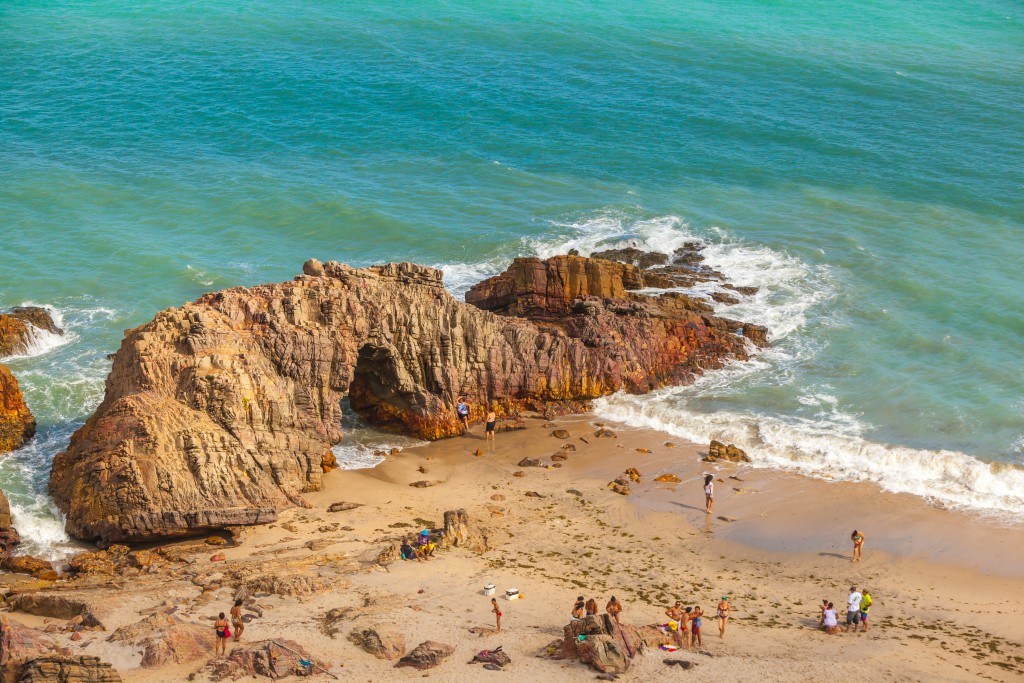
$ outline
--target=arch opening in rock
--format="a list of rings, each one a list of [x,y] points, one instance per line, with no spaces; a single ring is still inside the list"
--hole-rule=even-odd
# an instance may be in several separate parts
[[[407,400],[403,400],[399,387],[401,383],[401,367],[392,350],[386,347],[364,344],[359,350],[352,381],[349,387],[349,404],[352,410],[358,414],[361,419],[377,428],[397,432],[405,431],[403,415],[408,413],[410,407]]]

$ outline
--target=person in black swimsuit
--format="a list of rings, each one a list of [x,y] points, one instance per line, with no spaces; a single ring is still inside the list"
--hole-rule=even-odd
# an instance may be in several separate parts
[[[495,438],[496,413],[493,407],[489,411],[486,416],[485,435],[485,439],[493,442]]]

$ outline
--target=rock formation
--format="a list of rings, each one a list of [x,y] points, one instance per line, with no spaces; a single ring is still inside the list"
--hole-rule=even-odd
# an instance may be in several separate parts
[[[429,640],[421,643],[405,656],[401,658],[395,666],[396,668],[410,666],[420,670],[425,670],[437,666],[454,652],[455,647],[445,644]]]
[[[4,313],[0,312],[0,358],[28,353],[39,335],[40,330],[54,334],[62,335],[63,331],[55,323],[49,311],[40,307],[15,307]]]
[[[732,444],[727,445],[717,440],[711,440],[709,447],[709,453],[702,460],[708,462],[714,462],[720,460],[724,460],[732,462],[750,462],[751,460],[745,451]]]
[[[434,440],[462,432],[453,408],[460,394],[468,397],[476,421],[492,401],[503,418],[527,404],[567,402],[575,408],[613,391],[645,392],[661,386],[689,382],[703,370],[746,355],[753,327],[711,315],[707,304],[675,291],[656,298],[628,291],[643,286],[646,272],[630,264],[570,256],[548,259],[517,259],[507,272],[474,288],[463,305],[443,288],[440,271],[407,263],[362,269],[311,260],[293,281],[207,294],[193,303],[160,312],[153,321],[128,332],[113,360],[103,403],[53,462],[49,490],[67,519],[67,530],[78,538],[103,542],[138,541],[201,533],[228,526],[270,522],[282,508],[306,505],[303,493],[319,488],[331,446],[341,441],[341,399],[348,396],[352,409],[376,425]]]
[[[45,656],[31,660],[22,666],[17,679],[17,683],[122,683],[122,679],[111,664],[101,661],[98,657],[85,655],[74,656]]]
[[[19,448],[35,434],[36,422],[25,402],[17,381],[6,365],[0,364],[0,454],[8,452]]]
[[[377,625],[372,625],[353,629],[349,635],[349,640],[366,652],[380,659],[395,660],[401,658],[405,652],[405,637],[399,629],[387,626]]]
[[[12,524],[9,502],[2,490],[0,490],[0,557],[4,557],[10,552],[12,548],[20,543],[20,536]]]

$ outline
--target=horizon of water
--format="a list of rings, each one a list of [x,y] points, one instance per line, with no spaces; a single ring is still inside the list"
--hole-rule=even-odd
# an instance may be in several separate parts
[[[207,291],[291,278],[309,256],[361,265],[405,259],[442,267],[453,293],[502,270],[514,256],[580,252],[626,243],[664,250],[693,238],[707,243],[707,259],[737,284],[761,286],[759,294],[719,313],[768,325],[774,346],[751,361],[702,378],[697,384],[640,397],[617,395],[597,402],[599,414],[698,441],[719,437],[747,448],[757,464],[837,479],[866,479],[952,507],[1024,515],[1024,332],[1019,265],[1024,259],[1024,84],[1023,9],[1013,2],[803,3],[534,2],[492,7],[479,3],[207,2],[203,3],[13,1],[0,9],[0,309],[31,302],[54,307],[69,333],[61,340],[41,338],[33,356],[8,360],[40,425],[29,446],[0,458],[0,485],[10,496],[18,526],[34,551],[55,553],[67,539],[46,492],[49,463],[100,401],[109,361],[125,330]],[[368,435],[350,452],[352,464],[372,464],[376,441]]]

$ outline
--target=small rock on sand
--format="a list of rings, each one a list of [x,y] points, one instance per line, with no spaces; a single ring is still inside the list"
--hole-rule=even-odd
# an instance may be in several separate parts
[[[680,483],[680,479],[677,475],[670,473],[666,473],[655,477],[655,481],[659,482],[674,483]]]
[[[647,448],[636,448],[636,452],[643,454],[649,454],[653,451]]]
[[[429,481],[425,480],[420,480],[422,481],[417,481],[409,484],[409,486],[417,488],[423,488],[430,487],[434,486],[434,482]]]
[[[330,505],[327,510],[329,512],[340,512],[354,509],[359,507],[362,505],[356,503],[341,501],[342,502],[337,502]]]
[[[559,439],[568,439],[572,436],[570,434],[567,430],[561,429],[557,429],[552,432],[551,435],[552,436]]]

